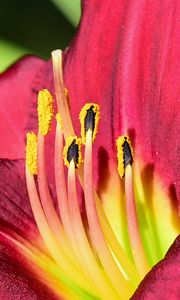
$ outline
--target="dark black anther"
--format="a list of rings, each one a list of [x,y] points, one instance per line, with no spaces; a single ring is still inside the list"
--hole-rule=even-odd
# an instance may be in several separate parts
[[[87,111],[87,113],[85,119],[85,132],[86,132],[90,129],[91,129],[93,133],[95,126],[95,117],[96,113],[93,110],[94,106],[91,106]]]
[[[125,166],[125,169],[128,164],[132,165],[132,160],[133,160],[132,156],[131,149],[128,142],[126,140],[123,145],[124,155],[123,154],[124,162],[124,168]]]
[[[67,154],[67,159],[69,163],[73,160],[74,160],[75,166],[77,168],[78,161],[79,157],[79,153],[78,144],[77,145],[75,139],[69,147]]]

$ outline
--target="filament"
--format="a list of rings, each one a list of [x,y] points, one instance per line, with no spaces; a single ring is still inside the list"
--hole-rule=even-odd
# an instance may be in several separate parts
[[[77,269],[76,270],[66,258],[66,257],[61,250],[56,241],[50,229],[47,221],[41,206],[37,192],[33,176],[29,173],[28,169],[26,167],[26,180],[29,198],[34,217],[38,228],[41,235],[44,241],[49,252],[56,262],[57,264],[63,271],[68,276],[78,285],[83,287],[88,290],[89,290],[89,286],[87,282],[85,281],[83,276],[79,273]]]
[[[113,258],[106,242],[104,238],[97,214],[95,203],[93,187],[92,166],[92,131],[88,130],[86,134],[85,156],[84,159],[84,189],[86,208],[87,215],[93,241],[98,254],[102,264],[105,269],[106,273],[111,281],[111,282],[120,295],[123,289],[124,292],[124,297],[129,297],[132,293],[132,288],[130,284],[126,281],[116,264]]]
[[[44,212],[52,232],[56,238],[60,246],[64,252],[75,266],[79,268],[68,241],[63,228],[60,220],[57,214],[53,205],[47,182],[45,166],[44,149],[44,137],[39,131],[38,136],[38,184],[41,201]]]
[[[128,229],[130,240],[132,251],[132,252],[136,267],[142,279],[149,270],[150,269],[145,255],[143,246],[139,230],[138,220],[137,219],[136,206],[134,196],[132,177],[132,167],[129,163],[126,167],[125,172],[125,186],[126,208],[126,213],[128,225]]]
[[[69,203],[67,191],[65,175],[64,171],[63,158],[63,135],[60,127],[58,123],[57,124],[56,130],[55,147],[55,173],[56,189],[60,213],[63,226],[65,231],[74,251],[74,253],[82,269],[84,270],[84,268],[82,264],[82,258],[79,252],[79,250],[74,234],[72,226],[72,221],[73,219],[71,218],[69,204],[71,205],[71,203]]]
[[[72,225],[77,243],[79,246],[79,250],[86,268],[91,278],[102,298],[102,299],[107,300],[111,299],[112,296],[114,300],[120,298],[115,291],[106,277],[103,271],[98,265],[94,256],[85,232],[80,213],[76,189],[75,176],[75,166],[73,160],[72,160],[69,167],[68,176],[68,194],[70,203],[71,211],[71,217],[73,221]]]

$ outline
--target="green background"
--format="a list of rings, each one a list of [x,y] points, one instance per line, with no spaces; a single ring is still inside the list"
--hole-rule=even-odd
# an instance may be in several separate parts
[[[0,72],[4,71],[6,68],[24,54],[30,53],[38,55],[46,59],[50,56],[51,51],[58,48],[64,49],[69,43],[73,37],[80,18],[80,0],[5,0],[1,0],[0,9]]]

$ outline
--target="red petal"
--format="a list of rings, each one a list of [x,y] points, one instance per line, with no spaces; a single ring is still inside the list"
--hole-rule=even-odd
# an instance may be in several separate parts
[[[1,236],[0,241],[0,295],[0,299],[9,300],[17,300],[21,299],[36,300],[56,300],[61,298],[55,296],[45,285],[35,278],[33,274],[27,269],[26,261],[15,252],[12,247],[11,247],[1,243],[5,241],[3,241]]]
[[[81,24],[77,36],[65,56],[65,81],[70,93],[71,101],[71,110],[75,127],[80,133],[77,117],[82,106],[86,101],[98,101],[101,105],[101,119],[99,133],[95,146],[96,159],[94,159],[95,173],[101,173],[101,178],[106,178],[109,172],[108,164],[116,165],[115,140],[118,135],[124,133],[124,127],[128,131],[134,143],[136,152],[162,176],[172,200],[176,203],[180,187],[178,177],[179,172],[178,147],[179,143],[178,134],[179,114],[178,103],[179,62],[178,55],[180,44],[178,40],[178,20],[180,5],[179,0],[148,1],[102,0],[100,4],[93,1],[83,1],[83,14]],[[1,137],[0,157],[17,158],[22,157],[24,153],[22,131],[26,122],[28,104],[35,96],[32,91],[32,87],[49,87],[53,83],[49,63],[45,65],[39,59],[27,58],[0,77],[0,93],[2,100],[9,112],[9,117],[6,122],[4,109],[1,105],[1,116],[2,124],[0,128]],[[106,167],[100,168],[104,163],[104,157],[106,157]],[[9,140],[13,144],[10,151]],[[21,103],[18,107],[13,103]],[[16,113],[12,112],[16,106]]]
[[[178,55],[180,44],[178,40],[178,20],[180,13],[180,4],[179,0],[151,1],[103,0],[100,4],[95,1],[83,1],[84,9],[80,28],[75,42],[66,57],[65,74],[65,81],[70,93],[73,119],[77,120],[78,112],[85,101],[98,101],[101,105],[101,118],[99,134],[95,144],[97,156],[100,155],[100,147],[107,150],[110,161],[116,159],[114,142],[118,135],[124,133],[124,127],[128,131],[136,147],[136,151],[148,164],[153,164],[155,169],[163,178],[172,198],[176,202],[179,189],[178,177],[180,167],[178,157],[179,136],[178,132],[179,124],[179,101],[178,103],[180,69]],[[106,176],[108,168],[104,168]],[[75,126],[79,128],[76,121]]]
[[[159,299],[168,300],[176,300],[180,299],[180,235],[170,248],[164,259],[159,263],[152,269],[141,283],[137,290],[131,299],[134,300],[155,300]]]
[[[9,233],[13,235],[19,234],[20,236],[25,238],[33,244],[41,249],[46,250],[40,238],[38,230],[33,217],[27,192],[24,170],[24,160],[10,161],[4,160],[0,160],[0,231]],[[14,245],[7,239],[0,233],[0,299],[4,299],[8,300],[15,299],[48,299],[62,299],[56,297],[48,290],[47,286],[37,280],[34,275],[42,277],[42,282],[46,282],[43,276],[43,271],[35,265],[32,265],[31,261],[24,258],[24,255],[14,249]],[[32,269],[34,273],[32,274]]]
[[[36,105],[37,93],[40,88],[52,86],[51,80],[49,78],[50,72],[48,72],[48,64],[39,58],[28,56],[19,61],[0,76],[0,97],[1,101],[0,116],[0,137],[1,135],[0,144],[0,158],[17,159],[24,158],[25,150],[25,129],[31,130],[37,127],[37,123],[35,118],[36,114]],[[46,79],[46,84],[44,81],[44,76]],[[44,72],[44,66],[46,69]]]
[[[31,240],[37,240],[37,230],[32,214],[28,197],[26,186],[24,171],[24,160],[15,161],[11,161],[1,160],[0,163],[0,223],[1,227],[3,227],[11,229],[25,237]]]

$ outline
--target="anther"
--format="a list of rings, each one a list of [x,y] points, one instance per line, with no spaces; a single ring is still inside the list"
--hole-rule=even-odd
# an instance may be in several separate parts
[[[133,159],[133,150],[128,136],[121,136],[117,139],[116,143],[117,145],[117,149],[118,167],[118,171],[121,178],[123,178],[125,174],[125,170],[126,168],[129,164],[132,165]]]
[[[31,175],[37,175],[38,171],[37,164],[37,137],[35,133],[32,132],[28,132],[26,136],[27,140],[26,141],[26,163],[29,171]]]
[[[76,168],[78,168],[82,161],[81,146],[81,139],[76,137],[77,136],[71,136],[67,138],[65,147],[63,152],[64,160],[65,165],[69,167],[71,161],[73,160]]]
[[[118,168],[119,175],[122,179],[124,177],[125,196],[126,212],[127,224],[129,236],[130,243],[133,257],[136,268],[138,271],[140,276],[143,278],[146,273],[148,272],[149,268],[142,241],[140,232],[136,208],[136,204],[135,200],[133,182],[133,171],[132,167],[133,159],[133,150],[128,136],[121,136],[116,140],[117,146]]]
[[[92,140],[94,141],[95,138],[97,133],[98,125],[100,117],[100,112],[99,105],[97,104],[92,103],[88,103],[84,105],[84,106],[81,110],[79,117],[81,125],[81,131],[82,143],[85,144],[86,142],[86,135],[88,130],[91,130],[92,134]]]
[[[38,94],[38,109],[37,107],[38,113],[38,119],[39,129],[41,134],[44,135],[48,134],[51,128],[51,123],[53,116],[53,98],[51,94],[47,89],[42,89],[44,90],[40,90]]]

